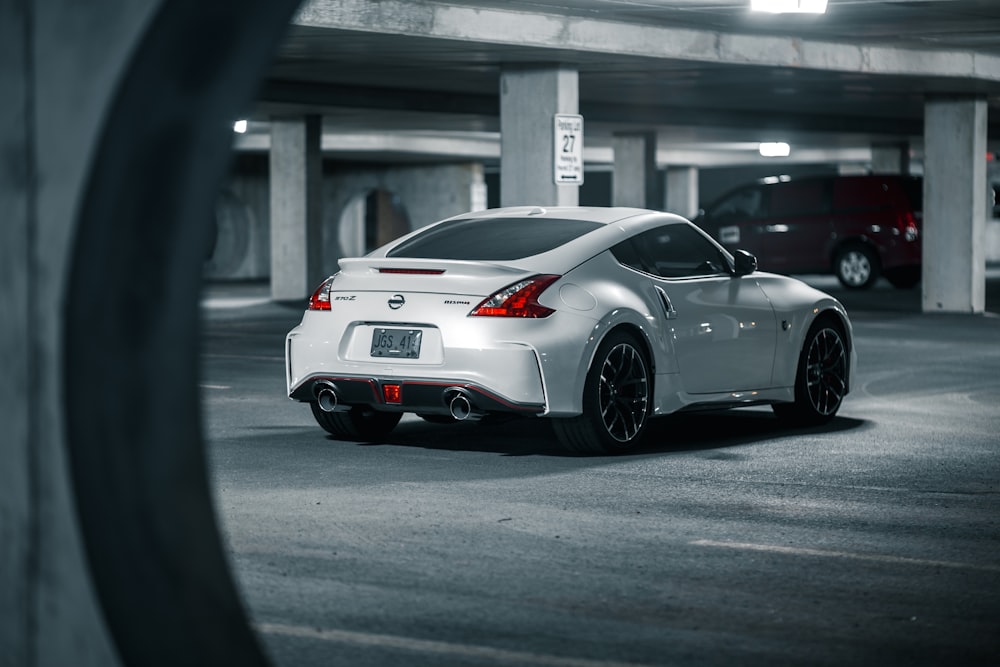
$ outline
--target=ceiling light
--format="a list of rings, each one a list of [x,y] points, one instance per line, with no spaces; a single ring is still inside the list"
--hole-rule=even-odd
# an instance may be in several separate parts
[[[234,124],[233,128],[234,132],[239,133],[245,133],[247,130],[247,120],[237,120]]]
[[[787,157],[790,153],[790,145],[784,142],[763,142],[759,144],[759,152],[762,157]]]
[[[751,0],[751,11],[765,12],[777,14],[786,13],[804,13],[821,14],[825,13],[827,5],[827,0]]]

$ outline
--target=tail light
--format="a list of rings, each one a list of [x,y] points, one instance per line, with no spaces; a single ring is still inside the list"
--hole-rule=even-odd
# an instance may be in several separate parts
[[[470,312],[470,316],[538,318],[545,318],[552,314],[555,310],[539,304],[537,300],[544,290],[562,276],[544,274],[535,276],[510,285],[488,297]]]
[[[308,310],[319,311],[327,311],[331,310],[330,297],[330,289],[335,277],[329,277],[317,288],[311,296],[308,303]]]
[[[913,213],[908,211],[903,214],[902,218],[904,233],[904,239],[909,242],[915,241],[919,236],[919,230],[916,219]]]

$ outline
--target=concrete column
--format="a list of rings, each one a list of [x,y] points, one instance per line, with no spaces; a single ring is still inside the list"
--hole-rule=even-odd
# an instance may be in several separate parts
[[[891,144],[874,144],[871,148],[871,169],[874,174],[909,174],[910,169],[909,162],[909,145],[905,143],[893,143]]]
[[[271,125],[270,174],[271,268],[271,293],[274,300],[294,300],[307,298],[322,279],[321,192],[322,174],[321,151],[321,120],[319,116],[312,115],[298,118],[273,118]]]
[[[654,132],[616,133],[612,140],[614,159],[612,182],[612,203],[616,206],[626,206],[644,208],[655,207],[656,177],[656,137]]]
[[[987,193],[986,162],[987,108],[985,99],[966,97],[928,99],[925,105],[925,128],[923,250],[922,308],[926,312],[982,313],[985,307],[985,230]]]
[[[675,213],[690,219],[696,216],[700,207],[699,196],[699,171],[697,167],[691,166],[669,166],[666,172],[666,194],[664,206],[664,210]]]
[[[579,186],[574,184],[557,184],[554,177],[555,159],[554,132],[554,114],[578,114],[578,75],[577,70],[561,67],[507,69],[502,72],[500,81],[501,145],[501,206],[521,205],[568,206],[577,205],[579,200]]]

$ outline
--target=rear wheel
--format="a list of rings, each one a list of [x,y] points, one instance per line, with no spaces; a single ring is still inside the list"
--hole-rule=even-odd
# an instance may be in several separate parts
[[[866,289],[871,287],[876,281],[879,276],[879,263],[878,258],[874,250],[862,244],[854,244],[845,247],[838,252],[834,260],[834,271],[841,284],[850,289]]]
[[[848,353],[842,331],[827,318],[814,323],[810,329],[801,352],[796,378],[794,403],[774,404],[773,409],[776,415],[800,425],[819,425],[830,421],[836,414],[846,393],[848,385]]]
[[[553,420],[553,426],[557,436],[568,449],[581,453],[620,453],[638,446],[645,433],[650,407],[651,385],[649,360],[643,347],[632,334],[620,331],[608,335],[598,349],[585,380],[583,398],[583,412],[580,416]]]
[[[402,417],[402,413],[396,412],[381,412],[367,407],[357,406],[348,411],[340,412],[324,412],[315,401],[310,404],[314,418],[321,427],[332,435],[338,438],[361,441],[379,440],[393,430]]]

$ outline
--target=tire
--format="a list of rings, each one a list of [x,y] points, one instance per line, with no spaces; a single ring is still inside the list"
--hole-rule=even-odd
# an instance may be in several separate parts
[[[432,424],[453,424],[459,421],[449,415],[435,414],[417,413],[417,416],[421,419]]]
[[[828,318],[815,321],[808,332],[799,358],[795,387],[795,401],[791,403],[773,404],[773,410],[778,417],[798,425],[809,426],[823,425],[833,419],[840,407],[848,386],[848,354],[842,330]]]
[[[553,428],[561,443],[569,450],[584,454],[614,454],[626,452],[638,446],[644,437],[650,412],[652,384],[649,359],[645,350],[634,335],[621,331],[613,331],[600,344],[585,380],[583,392],[583,413],[577,417],[553,419]]]
[[[840,250],[834,258],[834,272],[842,285],[849,289],[868,289],[876,282],[880,274],[879,261],[875,251],[863,244],[852,244]]]
[[[323,412],[315,401],[310,403],[314,418],[321,427],[330,434],[337,438],[359,441],[372,441],[380,439],[393,430],[402,417],[402,413],[396,412],[383,412],[360,406],[353,407],[350,411],[340,412]]]

